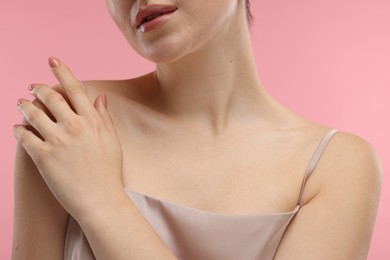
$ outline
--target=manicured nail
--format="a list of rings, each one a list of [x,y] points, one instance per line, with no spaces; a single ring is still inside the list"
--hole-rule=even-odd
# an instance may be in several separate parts
[[[27,100],[22,98],[17,101],[17,106],[19,106],[23,103],[27,101],[29,100]]]
[[[33,90],[36,86],[36,84],[30,84],[28,87],[28,89],[31,93]]]
[[[49,66],[53,68],[55,68],[59,66],[60,64],[58,60],[59,59],[57,59],[53,57],[49,57],[48,62],[49,62]]]
[[[23,126],[20,124],[16,124],[13,126],[13,130],[16,131],[18,127]]]
[[[104,106],[107,108],[107,97],[104,95],[102,95],[101,98]]]

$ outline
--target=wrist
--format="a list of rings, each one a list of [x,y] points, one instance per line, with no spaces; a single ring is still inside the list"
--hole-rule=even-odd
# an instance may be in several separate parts
[[[129,207],[129,204],[133,204],[132,203],[123,188],[122,190],[108,195],[108,194],[100,198],[94,198],[83,206],[84,207],[80,210],[73,216],[81,226],[91,224],[98,221],[103,221],[113,216],[122,210]]]

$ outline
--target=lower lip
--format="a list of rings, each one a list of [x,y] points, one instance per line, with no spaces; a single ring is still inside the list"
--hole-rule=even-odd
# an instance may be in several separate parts
[[[169,13],[167,13],[157,17],[147,22],[141,24],[138,28],[138,30],[144,33],[160,28],[163,25],[174,15],[175,11]]]

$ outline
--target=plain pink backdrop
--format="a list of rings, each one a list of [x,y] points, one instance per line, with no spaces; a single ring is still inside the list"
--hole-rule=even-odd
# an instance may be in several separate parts
[[[273,97],[292,110],[310,119],[344,131],[352,132],[368,140],[376,149],[382,160],[384,170],[382,198],[368,259],[390,259],[390,251],[386,237],[390,230],[390,180],[385,174],[390,165],[390,126],[389,122],[390,102],[390,0],[357,0],[279,1],[251,0],[255,21],[252,31],[255,54],[262,82]],[[21,97],[30,98],[27,89],[28,83],[43,82],[52,85],[57,83],[47,66],[47,57],[53,55],[62,58],[80,80],[130,78],[153,70],[154,65],[142,59],[129,46],[106,12],[105,1],[84,0],[80,1],[20,0],[3,2],[0,12],[1,39],[0,44],[1,101],[0,106],[1,117],[0,196],[1,202],[0,259],[10,259],[13,218],[13,164],[16,144],[12,130],[13,125],[22,119],[16,109],[16,100]]]

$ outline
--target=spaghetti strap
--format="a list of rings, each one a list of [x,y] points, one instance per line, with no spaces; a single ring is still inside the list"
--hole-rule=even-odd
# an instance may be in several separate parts
[[[305,185],[307,181],[313,172],[323,153],[327,145],[334,134],[338,132],[338,130],[334,129],[332,129],[323,137],[312,157],[309,163],[304,176],[301,187],[300,192],[297,203],[297,206],[301,204],[302,195],[304,190]]]
[[[84,88],[86,91],[86,87],[83,81],[79,80],[80,83]]]

